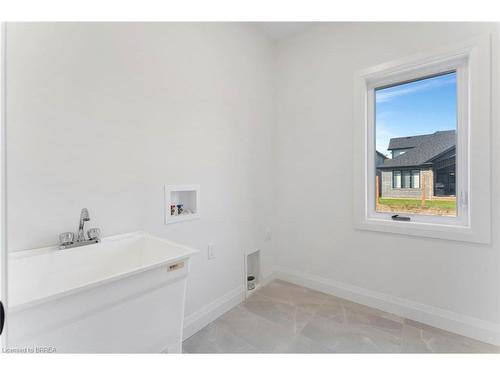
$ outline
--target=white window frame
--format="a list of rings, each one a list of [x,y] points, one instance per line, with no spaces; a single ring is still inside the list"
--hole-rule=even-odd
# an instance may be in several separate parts
[[[490,114],[491,99],[490,95],[491,79],[490,66],[491,62],[490,39],[489,35],[468,40],[453,46],[382,64],[364,70],[358,73],[355,80],[354,115],[354,184],[354,214],[355,226],[359,229],[363,229],[412,235],[484,243],[491,243],[491,220],[490,135],[491,131]],[[456,70],[457,80],[457,172],[457,217],[445,217],[432,215],[402,214],[411,218],[409,222],[395,221],[391,219],[392,213],[375,212],[375,88],[416,80]]]

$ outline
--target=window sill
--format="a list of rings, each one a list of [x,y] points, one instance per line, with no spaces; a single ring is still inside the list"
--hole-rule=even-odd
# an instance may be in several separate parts
[[[484,230],[474,231],[471,227],[467,226],[418,222],[403,222],[377,218],[366,218],[363,220],[354,224],[355,228],[361,230],[365,230],[406,235],[421,237],[426,237],[449,240],[487,244],[491,242],[490,233]]]

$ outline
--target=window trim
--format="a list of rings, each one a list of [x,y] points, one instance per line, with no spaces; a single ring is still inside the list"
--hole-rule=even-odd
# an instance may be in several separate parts
[[[356,75],[354,105],[354,145],[355,151],[353,156],[354,170],[354,218],[356,228],[437,238],[486,243],[491,241],[491,220],[490,135],[491,131],[490,114],[491,100],[490,96],[491,76],[490,69],[491,59],[489,35],[463,41],[457,45],[378,65],[360,72]],[[444,73],[453,70],[457,71],[457,100],[458,104],[457,121],[457,218],[417,215],[410,215],[412,220],[408,222],[396,222],[391,220],[389,214],[375,212],[375,190],[372,182],[368,185],[367,181],[375,181],[374,155],[375,151],[374,132],[374,105],[374,88]]]

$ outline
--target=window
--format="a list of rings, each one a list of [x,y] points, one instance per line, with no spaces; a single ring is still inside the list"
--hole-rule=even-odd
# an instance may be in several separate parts
[[[395,189],[405,188],[414,189],[420,189],[420,170],[404,171],[394,170],[392,173],[392,188]],[[454,185],[454,174],[453,176],[453,187]]]
[[[490,65],[491,61],[489,36],[466,41],[455,46],[379,65],[360,72],[355,91],[355,149],[352,155],[354,163],[355,217],[358,228],[450,239],[483,242],[490,242],[490,145],[490,90],[491,80]]]
[[[404,172],[403,170],[402,188],[411,188],[411,176],[410,171],[406,170]]]
[[[377,196],[374,203],[375,212],[408,215],[420,215],[446,217],[457,217],[455,177],[458,162],[456,157],[458,149],[457,142],[457,69],[440,71],[430,75],[388,84],[383,83],[373,88],[373,116],[375,152],[393,156],[374,166],[375,175],[381,175],[384,182],[384,174],[392,175],[392,188],[382,183],[382,189],[376,189]],[[416,174],[411,171],[414,167],[424,168],[424,188],[420,187],[420,171],[417,178],[411,178]]]
[[[377,212],[390,212],[404,214],[413,214],[437,216],[457,216],[456,206],[455,183],[448,177],[455,174],[456,165],[457,83],[457,74],[454,70],[430,76],[374,88],[374,117],[376,152],[392,156],[374,167],[379,175],[389,174],[392,168],[393,180],[392,189],[383,186],[379,192],[378,201],[374,203]],[[417,182],[419,192],[413,182],[412,171],[414,167],[426,168],[427,188],[420,189],[420,175]],[[409,168],[395,171],[394,168]]]
[[[394,189],[401,188],[401,172],[399,171],[394,171],[393,174],[393,187]]]
[[[412,188],[419,189],[420,189],[420,171],[418,170],[413,170],[412,173]]]
[[[392,150],[392,158],[394,158],[405,153],[408,150]]]

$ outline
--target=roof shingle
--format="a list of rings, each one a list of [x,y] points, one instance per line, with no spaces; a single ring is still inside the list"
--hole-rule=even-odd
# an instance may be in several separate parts
[[[407,148],[414,147],[406,152],[392,159],[386,159],[383,164],[378,167],[382,168],[395,167],[403,167],[418,166],[430,163],[433,159],[456,146],[456,134],[455,130],[450,130],[448,131],[440,131],[430,134],[411,137],[394,138],[390,140],[389,149]]]

